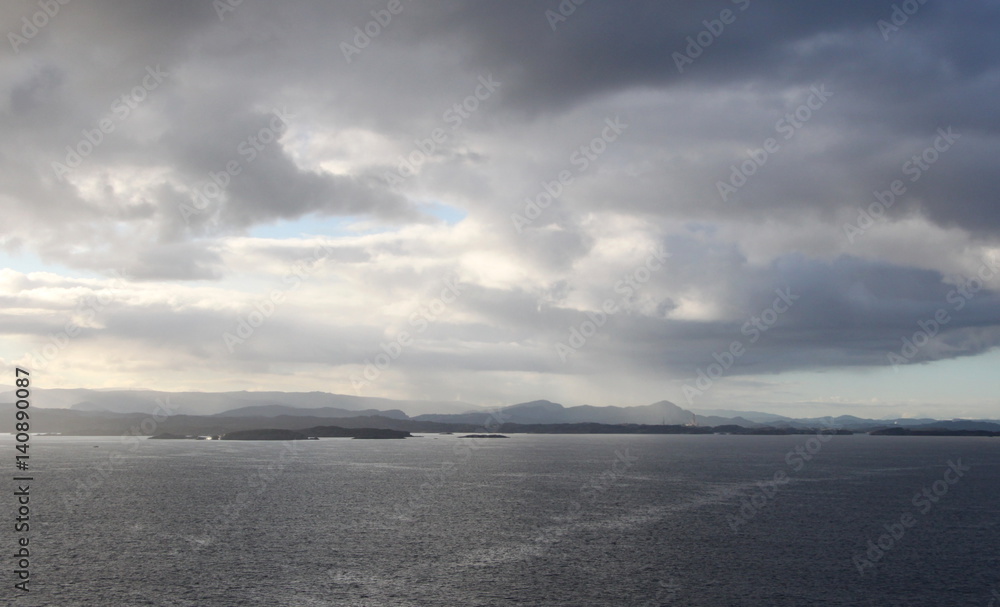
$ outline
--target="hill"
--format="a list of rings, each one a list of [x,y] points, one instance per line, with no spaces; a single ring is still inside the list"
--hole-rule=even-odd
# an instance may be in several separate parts
[[[257,406],[282,406],[300,409],[315,409],[328,408],[357,412],[384,411],[402,413],[408,416],[430,413],[459,413],[480,409],[473,404],[455,401],[403,400],[314,392],[243,391],[233,392],[167,392],[148,390],[48,389],[34,388],[32,406],[37,409],[48,408],[71,409],[80,411],[116,413],[162,413],[165,404],[175,414],[210,415]],[[0,392],[0,402],[14,402],[16,398],[13,391]]]
[[[335,418],[365,416],[379,416],[397,419],[409,419],[403,411],[397,409],[380,411],[376,409],[367,409],[355,411],[333,407],[303,408],[292,407],[287,405],[271,404],[250,406],[229,410],[214,415],[218,417],[275,417],[282,416],[321,417]]]
[[[632,407],[582,405],[569,407],[546,400],[538,400],[501,408],[492,418],[504,423],[527,424],[556,424],[579,423],[620,424],[691,424],[696,418],[692,413],[668,401],[661,401],[649,405]],[[485,424],[491,417],[490,413],[476,412],[478,413],[424,415],[416,416],[414,420],[450,423]]]

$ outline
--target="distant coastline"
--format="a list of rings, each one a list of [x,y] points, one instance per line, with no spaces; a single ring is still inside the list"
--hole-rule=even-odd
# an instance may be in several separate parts
[[[366,439],[397,439],[419,434],[666,434],[779,435],[825,433],[886,435],[891,436],[1000,436],[1000,420],[910,418],[872,419],[844,415],[835,417],[794,418],[762,412],[721,409],[688,410],[666,400],[642,406],[566,406],[547,400],[536,400],[491,410],[471,408],[475,405],[421,401],[392,400],[322,393],[244,392],[220,393],[170,393],[150,391],[102,391],[72,389],[43,392],[44,401],[58,401],[64,407],[38,407],[32,413],[32,429],[44,434],[60,434],[66,436],[154,436],[158,439],[245,440],[299,440],[335,437]],[[0,417],[0,433],[16,431],[13,417]]]
[[[922,436],[975,437],[1000,437],[1000,431],[976,430],[957,430],[934,428],[919,429],[901,428],[887,428],[872,431],[868,434],[874,435],[887,436]]]
[[[249,429],[230,432],[216,436],[181,435],[169,433],[163,433],[150,436],[149,439],[172,440],[233,440],[254,441],[267,440],[271,441],[304,440],[315,440],[321,437],[332,438],[375,439],[404,439],[412,436],[409,432],[387,429],[365,428],[357,428],[353,429],[334,426],[319,426],[299,431],[287,429]]]

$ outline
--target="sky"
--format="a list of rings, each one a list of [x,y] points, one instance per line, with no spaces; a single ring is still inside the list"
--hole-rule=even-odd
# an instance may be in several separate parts
[[[382,0],[355,2],[210,0],[51,2],[5,1],[0,8],[4,45],[0,68],[0,332],[0,357],[11,384],[15,367],[28,368],[40,387],[314,391],[396,398],[452,400],[491,406],[543,399],[574,405],[642,405],[666,399],[686,408],[760,410],[787,415],[998,417],[1000,341],[1000,209],[997,192],[1000,3],[994,0],[820,1]]]

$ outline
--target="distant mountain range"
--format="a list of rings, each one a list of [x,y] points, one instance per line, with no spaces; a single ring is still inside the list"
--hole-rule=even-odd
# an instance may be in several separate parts
[[[741,417],[754,422],[767,424],[768,423],[791,420],[791,418],[785,416],[754,411],[743,411],[723,409],[692,409],[693,412],[700,416],[709,416],[726,418]]]
[[[246,391],[213,393],[207,392],[168,392],[144,390],[41,389],[36,387],[33,391],[33,406],[39,407],[71,409],[81,411],[98,411],[122,413],[150,413],[162,411],[161,404],[166,403],[176,414],[197,415],[213,415],[243,408],[263,406],[279,406],[301,409],[333,408],[352,412],[397,410],[409,415],[432,413],[462,413],[478,408],[475,404],[453,401],[403,400],[345,395],[322,392],[254,392]],[[0,402],[15,402],[14,391],[0,392]]]
[[[750,427],[756,424],[744,418],[725,418],[713,416],[699,416],[668,401],[661,401],[649,405],[629,407],[584,405],[571,407],[545,400],[539,400],[505,407],[493,414],[494,419],[504,423],[525,424],[561,424],[576,423],[674,425],[720,425],[729,424]],[[480,411],[460,414],[435,414],[421,415],[413,418],[420,421],[431,421],[443,423],[483,423],[484,413]]]
[[[642,425],[772,427],[782,429],[831,428],[859,431],[894,428],[998,431],[1000,424],[990,420],[954,420],[912,419],[878,420],[850,416],[807,418],[792,418],[767,413],[730,410],[700,410],[696,413],[664,400],[649,405],[630,407],[581,405],[568,407],[546,400],[531,401],[490,411],[468,403],[445,401],[399,400],[333,394],[320,392],[298,393],[273,392],[177,393],[136,390],[38,389],[34,390],[32,431],[87,435],[112,435],[128,433],[144,424],[143,430],[150,428],[150,418],[155,420],[155,433],[214,434],[265,427],[294,429],[331,424],[330,419],[337,419],[336,425],[347,428],[379,428],[415,432],[476,431],[502,424],[525,426],[547,426],[563,424]],[[0,432],[11,432],[13,416],[0,417]],[[12,392],[0,393],[0,402],[12,403],[15,399]],[[169,415],[164,414],[164,405],[169,406]]]
[[[380,416],[395,419],[410,419],[407,414],[398,409],[382,410],[371,409],[351,410],[333,407],[297,408],[285,405],[270,404],[272,405],[258,405],[238,408],[214,414],[218,417],[267,417],[290,416],[301,416],[331,418],[337,418],[367,416]]]

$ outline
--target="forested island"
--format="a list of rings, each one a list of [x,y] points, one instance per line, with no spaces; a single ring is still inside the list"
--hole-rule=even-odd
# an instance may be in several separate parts
[[[962,437],[1000,437],[1000,432],[996,431],[982,430],[968,430],[936,428],[916,429],[894,427],[876,430],[870,432],[871,435],[893,436],[939,436]]]
[[[225,433],[221,435],[208,437],[162,433],[150,437],[150,439],[225,440],[244,440],[248,441],[271,440],[279,441],[296,440],[316,440],[320,438],[385,439],[401,439],[411,437],[411,433],[407,431],[369,428],[344,428],[336,426],[318,426],[300,430],[278,429],[255,429],[241,430]]]

